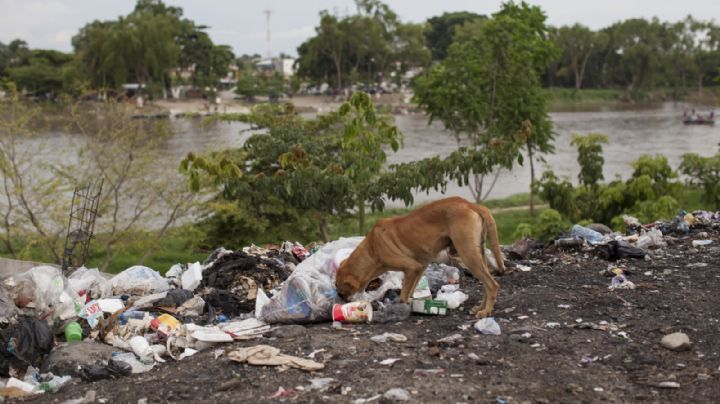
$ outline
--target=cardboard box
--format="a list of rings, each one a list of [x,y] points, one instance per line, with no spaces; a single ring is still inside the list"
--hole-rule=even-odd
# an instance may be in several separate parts
[[[430,290],[427,278],[424,274],[419,281],[417,286],[413,293],[412,299],[417,300],[427,300],[432,299],[432,294]]]
[[[428,314],[433,315],[447,315],[447,301],[441,300],[424,300],[412,299],[412,311],[416,313]]]

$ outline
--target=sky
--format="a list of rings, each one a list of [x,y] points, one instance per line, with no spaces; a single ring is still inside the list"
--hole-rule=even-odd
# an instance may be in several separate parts
[[[319,11],[324,10],[341,15],[355,13],[354,1],[347,0],[165,0],[167,4],[182,7],[185,16],[200,24],[209,26],[208,32],[215,43],[230,45],[237,55],[258,53],[264,55],[267,51],[265,10],[271,10],[271,37],[270,50],[273,55],[281,53],[296,55],[296,48],[305,40],[314,35],[314,27],[319,23]],[[110,20],[129,13],[134,8],[135,0],[0,0],[0,42],[7,43],[17,38],[24,39],[33,48],[55,49],[68,52],[72,50],[71,39],[83,25],[94,20]],[[528,2],[542,7],[552,25],[566,25],[578,22],[597,30],[620,20],[637,17],[651,18],[656,17],[664,21],[676,21],[690,14],[700,19],[720,21],[720,0],[608,0],[598,1],[576,0],[532,0]],[[501,0],[384,0],[404,22],[421,22],[433,16],[452,11],[470,11],[482,14],[491,14],[499,9]]]

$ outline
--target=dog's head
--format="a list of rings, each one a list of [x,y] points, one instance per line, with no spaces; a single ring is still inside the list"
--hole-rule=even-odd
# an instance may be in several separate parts
[[[350,257],[341,263],[336,275],[336,288],[338,295],[346,301],[353,295],[357,293],[364,288],[362,281],[353,273]]]

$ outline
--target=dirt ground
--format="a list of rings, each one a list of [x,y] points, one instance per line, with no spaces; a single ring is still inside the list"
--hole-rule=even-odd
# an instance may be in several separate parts
[[[468,312],[482,296],[478,282],[466,273],[461,280],[462,289],[470,294],[469,301],[446,316],[412,315],[409,321],[393,324],[346,325],[344,330],[334,330],[329,323],[307,326],[307,336],[285,339],[263,339],[236,343],[225,348],[266,344],[279,348],[283,353],[305,357],[312,352],[324,348],[314,359],[325,363],[325,369],[316,373],[237,364],[208,350],[182,361],[165,363],[147,373],[119,379],[87,383],[76,380],[57,393],[36,396],[26,401],[59,402],[84,396],[92,389],[98,402],[213,402],[264,402],[281,387],[291,393],[276,400],[304,402],[334,401],[345,402],[371,398],[383,402],[378,396],[395,387],[407,389],[413,402],[490,402],[494,403],[617,402],[717,402],[720,392],[720,232],[712,229],[710,236],[714,241],[710,246],[695,248],[690,245],[696,235],[669,241],[668,248],[653,252],[650,259],[621,261],[637,289],[609,291],[611,278],[603,273],[609,264],[589,251],[555,253],[526,263],[532,268],[528,273],[512,269],[499,279],[502,287],[494,314],[503,331],[499,336],[481,335],[471,327],[475,318]],[[663,335],[677,331],[687,333],[692,343],[690,351],[672,352],[659,345]],[[374,343],[369,337],[386,332],[402,333],[409,339],[403,343]],[[309,389],[312,378],[333,378],[337,380],[322,391]],[[436,344],[437,339],[458,333],[463,339],[452,346]],[[678,382],[679,388],[661,388],[660,382]],[[400,359],[389,367],[378,362],[390,358]],[[441,369],[440,373],[427,374],[427,369]]]

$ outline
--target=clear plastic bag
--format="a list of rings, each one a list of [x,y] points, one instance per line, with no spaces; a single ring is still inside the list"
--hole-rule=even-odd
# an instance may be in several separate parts
[[[332,306],[338,299],[335,284],[335,275],[341,261],[340,256],[349,257],[348,249],[353,249],[357,247],[364,237],[354,237],[352,238],[343,238],[327,244],[299,264],[290,276],[283,284],[280,291],[273,296],[260,310],[261,319],[268,323],[303,323],[330,320]]]
[[[110,296],[112,292],[110,282],[102,276],[97,268],[90,269],[83,267],[76,269],[68,278],[68,281],[71,287],[77,292],[84,290],[94,299],[97,299]]]
[[[43,316],[48,313],[54,313],[49,319],[54,318],[68,319],[76,316],[84,301],[73,289],[62,275],[60,269],[50,266],[38,266],[8,278],[4,283],[8,290],[10,295],[17,305],[23,307],[33,302],[35,309]]]
[[[113,277],[110,282],[112,290],[115,295],[127,294],[144,296],[148,294],[167,291],[169,287],[167,279],[163,277],[156,271],[147,267],[138,265],[125,270]]]

